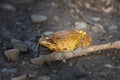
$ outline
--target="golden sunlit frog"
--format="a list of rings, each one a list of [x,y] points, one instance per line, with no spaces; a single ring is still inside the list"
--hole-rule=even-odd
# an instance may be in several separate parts
[[[38,45],[42,45],[55,52],[61,52],[75,50],[73,49],[79,48],[88,47],[92,45],[92,38],[88,35],[87,35],[85,31],[81,30],[66,30],[62,31],[59,31],[48,36],[47,36],[43,34],[38,43]]]

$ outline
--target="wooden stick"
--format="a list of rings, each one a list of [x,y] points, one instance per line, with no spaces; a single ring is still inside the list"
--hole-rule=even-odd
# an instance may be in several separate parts
[[[45,63],[46,62],[57,61],[65,59],[67,59],[80,56],[87,55],[89,53],[101,50],[110,49],[115,48],[120,49],[120,40],[115,42],[104,44],[92,46],[84,49],[79,48],[73,51],[65,52],[61,53],[63,52],[54,54],[46,55],[42,55],[39,57],[32,59],[31,60],[32,63],[35,64],[41,65]]]

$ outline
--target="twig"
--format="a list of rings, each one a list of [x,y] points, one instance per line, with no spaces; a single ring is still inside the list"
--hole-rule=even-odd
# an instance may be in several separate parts
[[[80,10],[79,13],[81,17],[85,22],[94,26],[99,26],[97,27],[103,28],[103,26],[97,23],[95,23],[85,18],[82,12]]]
[[[66,52],[62,53],[63,52],[54,54],[46,55],[41,55],[41,56],[37,58],[31,59],[31,61],[33,64],[37,64],[41,65],[45,63],[46,62],[56,61],[60,60],[67,59],[80,56],[86,55],[92,52],[98,51],[101,50],[110,49],[115,48],[120,49],[120,40],[115,42],[105,44],[97,45],[89,47],[85,49],[83,49],[79,48],[73,51]]]

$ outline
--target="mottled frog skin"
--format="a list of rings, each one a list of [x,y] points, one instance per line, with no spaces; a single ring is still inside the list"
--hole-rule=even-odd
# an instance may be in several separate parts
[[[88,47],[92,45],[92,40],[91,36],[87,35],[85,31],[81,30],[66,30],[62,31],[59,31],[55,33],[48,36],[44,35],[43,34],[38,43],[38,45],[42,45],[55,52],[61,52],[75,50],[73,49],[79,48]]]

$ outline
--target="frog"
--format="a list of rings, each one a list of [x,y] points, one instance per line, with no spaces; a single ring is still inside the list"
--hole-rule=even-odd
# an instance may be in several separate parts
[[[43,34],[39,40],[37,46],[38,44],[38,47],[41,45],[48,48],[50,50],[54,52],[60,52],[71,51],[78,48],[83,48],[88,47],[92,45],[92,37],[85,32],[86,31],[80,30],[75,29],[73,30],[68,30],[58,31],[50,35],[45,35]]]

